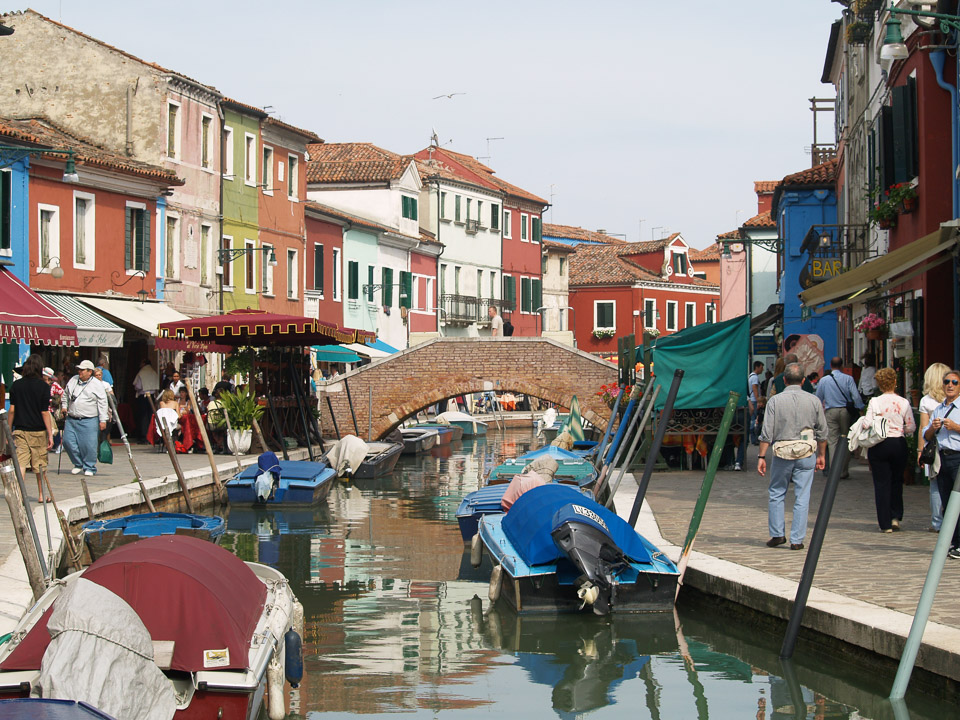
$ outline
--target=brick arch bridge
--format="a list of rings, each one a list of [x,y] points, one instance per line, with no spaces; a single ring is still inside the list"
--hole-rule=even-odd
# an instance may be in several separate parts
[[[568,407],[574,395],[579,399],[582,417],[601,428],[606,427],[611,412],[596,393],[600,386],[617,380],[618,366],[547,338],[509,337],[500,339],[486,338],[436,338],[339,376],[334,380],[318,383],[321,394],[321,421],[325,436],[333,435],[326,398],[330,399],[339,430],[343,435],[355,431],[344,384],[348,385],[361,438],[379,439],[394,429],[406,418],[438,402],[455,396],[482,392],[492,386],[496,392],[522,393]]]

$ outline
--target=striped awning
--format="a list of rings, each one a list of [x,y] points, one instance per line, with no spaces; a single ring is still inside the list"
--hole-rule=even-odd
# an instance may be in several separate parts
[[[4,267],[0,267],[0,342],[16,343],[22,341],[47,345],[62,346],[77,346],[76,325],[60,313],[47,301],[36,294],[18,278]]]
[[[121,347],[123,343],[124,329],[79,301],[73,296],[50,292],[38,291],[38,294],[52,305],[62,314],[76,323],[78,340],[81,347]]]

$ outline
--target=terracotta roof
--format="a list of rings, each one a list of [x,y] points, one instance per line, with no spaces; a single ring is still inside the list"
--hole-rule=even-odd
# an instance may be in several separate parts
[[[272,117],[268,117],[264,123],[268,125],[273,125],[284,130],[297,134],[314,143],[323,143],[323,140],[317,136],[314,132],[304,129],[298,127]]]
[[[412,156],[402,156],[369,143],[314,143],[308,145],[307,179],[308,183],[356,182],[384,182],[399,179],[413,160]]]
[[[718,242],[700,250],[691,250],[689,253],[690,260],[694,262],[708,262],[719,261],[721,258],[721,248]]]
[[[681,281],[668,280],[655,273],[632,262],[623,255],[634,253],[621,245],[584,245],[577,246],[570,260],[569,286],[632,284],[640,282],[661,284],[667,286],[680,284],[700,286],[706,288],[719,288],[718,284],[697,278],[686,278]]]
[[[718,233],[717,240],[740,240],[741,238],[739,230],[733,230],[719,234]]]
[[[265,118],[270,116],[262,109],[239,101],[231,98],[223,97],[220,102],[225,106],[229,107],[252,114],[260,118]]]
[[[808,169],[785,176],[779,185],[788,186],[833,185],[836,180],[839,161],[837,157]]]
[[[500,194],[503,192],[497,188],[493,187],[489,184],[480,184],[472,179],[456,173],[451,167],[436,159],[424,161],[420,159],[416,159],[417,168],[422,181],[425,182],[432,178],[438,178],[471,186],[489,192]]]
[[[185,184],[173,171],[118,155],[104,149],[92,141],[72,134],[60,128],[44,118],[34,118],[14,119],[0,118],[0,137],[10,141],[18,141],[48,148],[73,150],[76,164],[113,170],[159,182],[169,186],[180,186]]]
[[[447,155],[452,159],[459,163],[469,170],[477,175],[488,184],[510,196],[546,206],[550,204],[546,200],[517,186],[503,180],[495,175],[495,171],[482,163],[474,157],[442,148],[435,148],[433,154],[434,159]],[[420,153],[427,152],[429,147]]]
[[[575,247],[567,244],[561,243],[543,238],[542,242],[543,246],[553,251],[566,252],[568,253],[577,251]]]
[[[591,231],[575,226],[560,225],[545,223],[542,229],[542,233],[543,237],[564,238],[581,242],[597,244],[602,244],[625,245],[626,241],[601,233]]]
[[[662,238],[658,240],[632,243],[625,243],[621,249],[621,255],[643,254],[655,252],[660,253],[666,248],[679,233],[677,233],[666,238]]]
[[[768,194],[773,193],[779,181],[754,181],[754,189],[756,194]]]
[[[776,229],[777,225],[773,219],[770,211],[768,211],[757,215],[745,221],[742,227],[751,228],[765,228]]]
[[[314,201],[309,201],[304,204],[307,210],[312,210],[356,226],[380,232],[389,233],[413,239],[421,239],[421,236],[414,236],[404,233],[397,229],[343,211]]]

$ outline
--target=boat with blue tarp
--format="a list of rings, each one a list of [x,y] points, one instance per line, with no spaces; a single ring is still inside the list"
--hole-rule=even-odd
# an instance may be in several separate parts
[[[94,520],[86,523],[81,527],[83,539],[92,559],[96,560],[117,547],[147,538],[165,535],[185,535],[218,543],[225,529],[224,517],[179,513],[155,512],[151,513],[127,515],[119,518]]]
[[[617,515],[572,487],[554,483],[531,489],[520,496],[506,514],[491,514],[481,517],[478,536],[495,563],[491,578],[491,597],[501,596],[520,613],[574,612],[589,605],[595,614],[667,611],[673,607],[679,573],[673,562]]]
[[[230,504],[259,504],[268,505],[313,504],[326,498],[336,479],[336,471],[324,462],[278,460],[274,453],[266,452],[259,456],[257,465],[250,466],[238,473],[225,484]]]
[[[109,715],[86,703],[73,700],[41,698],[32,697],[6,700],[0,700],[0,718],[7,720],[114,720],[113,716]]]

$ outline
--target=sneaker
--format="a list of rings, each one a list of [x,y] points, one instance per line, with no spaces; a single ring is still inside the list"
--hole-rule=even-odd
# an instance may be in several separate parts
[[[782,536],[769,538],[771,539],[766,542],[767,546],[772,548],[786,543],[786,538]]]
[[[891,522],[891,526],[893,531],[899,531],[900,529],[900,521],[897,519],[893,519]]]
[[[87,470],[83,472],[84,476],[90,477],[95,475],[95,472],[88,470]]]
[[[883,533],[891,533],[893,532],[893,528],[892,527],[890,528],[880,528],[880,532]]]
[[[804,545],[803,543],[799,543],[793,544],[793,542],[790,546],[791,551],[792,550],[800,550],[804,549]]]
[[[71,474],[76,475],[80,474],[82,471],[83,473],[82,468],[78,468],[76,467],[71,470]]]
[[[948,557],[954,559],[960,559],[960,548],[953,547],[949,550],[947,554]]]
[[[741,471],[742,469],[741,464],[739,463],[735,463],[734,468],[735,471]]]

